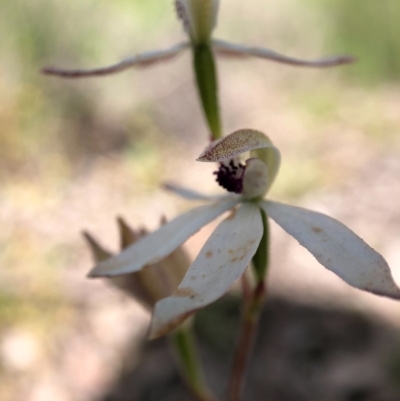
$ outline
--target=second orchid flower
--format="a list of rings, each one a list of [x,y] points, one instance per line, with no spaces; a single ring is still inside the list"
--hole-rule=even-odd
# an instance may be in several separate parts
[[[158,50],[135,55],[120,62],[109,66],[86,70],[80,69],[71,70],[54,67],[46,67],[41,71],[45,74],[68,78],[74,78],[102,76],[119,72],[135,66],[147,66],[174,58],[187,48],[191,48],[193,56],[193,64],[198,92],[205,117],[211,133],[211,139],[219,139],[222,135],[222,130],[218,98],[218,85],[216,67],[214,59],[214,52],[221,56],[238,57],[256,57],[290,65],[320,68],[336,66],[353,62],[355,58],[348,56],[337,56],[313,60],[303,60],[286,56],[267,48],[253,47],[217,39],[212,39],[211,34],[217,23],[219,0],[176,0],[175,5],[178,17],[181,21],[189,39],[166,49]]]

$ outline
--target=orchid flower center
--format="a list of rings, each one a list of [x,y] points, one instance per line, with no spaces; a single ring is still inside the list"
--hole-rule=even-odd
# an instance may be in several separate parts
[[[213,173],[216,177],[218,184],[229,192],[232,192],[238,194],[242,194],[244,198],[249,200],[262,197],[265,195],[269,187],[269,178],[268,169],[264,162],[257,158],[249,158],[244,165],[235,159],[231,159],[227,162],[221,162],[218,170]]]
[[[243,180],[245,169],[246,167],[242,164],[237,162],[232,158],[229,162],[221,162],[218,170],[213,173],[216,177],[216,180],[220,186],[228,191],[233,193],[240,194],[243,192]]]
[[[260,131],[246,129],[239,130],[221,139],[213,141],[203,152],[197,160],[205,162],[219,162],[220,164],[218,171],[214,172],[216,179],[220,186],[231,192],[237,193],[242,195],[242,199],[248,201],[257,201],[265,196],[275,179],[279,169],[280,161],[280,152],[272,143],[268,137]],[[247,158],[244,164],[238,162],[238,156],[250,153],[250,158]]]

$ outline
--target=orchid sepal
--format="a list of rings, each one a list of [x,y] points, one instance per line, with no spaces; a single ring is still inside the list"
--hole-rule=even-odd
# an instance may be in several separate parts
[[[400,299],[400,290],[393,278],[389,267],[384,258],[347,227],[338,221],[326,215],[299,207],[271,201],[261,201],[260,205],[266,213],[272,219],[303,246],[326,268],[334,273],[351,286],[365,291],[395,299]]]

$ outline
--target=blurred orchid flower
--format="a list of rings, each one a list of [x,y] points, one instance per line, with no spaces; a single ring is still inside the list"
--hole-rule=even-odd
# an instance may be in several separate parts
[[[218,184],[234,194],[212,197],[173,185],[167,185],[168,189],[187,199],[209,201],[205,204],[181,215],[126,249],[121,253],[100,263],[90,272],[90,276],[114,276],[140,271],[146,265],[155,263],[169,254],[203,226],[225,212],[231,211],[227,218],[221,222],[207,241],[190,267],[178,288],[172,295],[158,302],[155,307],[150,335],[153,339],[169,332],[194,312],[221,297],[243,273],[261,246],[265,228],[264,219],[267,215],[296,239],[324,266],[355,288],[400,300],[400,290],[393,280],[387,262],[351,230],[333,218],[317,212],[264,199],[278,173],[280,162],[280,152],[262,132],[251,130],[240,130],[211,144],[199,157],[198,161],[219,162],[221,168],[216,172]],[[243,152],[250,152],[250,157],[241,164],[237,159]]]
[[[211,132],[212,140],[222,137],[222,132],[217,94],[218,90],[217,77],[213,49],[218,55],[232,57],[257,57],[289,65],[321,68],[341,65],[353,62],[355,58],[348,56],[337,56],[314,60],[303,60],[286,56],[266,48],[252,47],[211,38],[212,32],[216,25],[219,7],[219,0],[175,0],[175,5],[178,17],[182,22],[185,31],[189,37],[189,41],[184,41],[166,49],[158,50],[135,55],[120,62],[109,66],[87,70],[77,69],[70,70],[53,67],[48,67],[41,69],[44,74],[68,78],[76,78],[102,76],[119,72],[135,66],[145,67],[174,58],[187,48],[191,48],[193,55],[193,63],[198,91],[204,113]]]
[[[175,291],[185,274],[190,264],[189,258],[182,247],[178,247],[161,260],[156,263],[147,265],[141,271],[109,278],[109,282],[116,287],[133,297],[148,309],[152,310],[156,302],[170,295]],[[122,218],[118,218],[117,221],[119,229],[121,251],[148,235],[147,231],[143,229],[137,230],[133,230]],[[83,234],[92,253],[93,259],[97,263],[113,258],[113,254],[100,245],[96,239],[88,232],[84,232]],[[162,218],[161,225],[165,224],[166,220]]]

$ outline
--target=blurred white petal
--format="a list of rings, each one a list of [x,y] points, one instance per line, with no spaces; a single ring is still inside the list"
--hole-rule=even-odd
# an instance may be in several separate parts
[[[162,300],[156,304],[151,328],[150,337],[154,338],[166,334],[178,325],[193,312],[211,303],[226,293],[233,283],[242,275],[255,253],[263,234],[263,226],[259,206],[253,203],[244,203],[239,209],[235,211],[221,223],[210,237],[189,269],[177,290],[169,297]]]
[[[216,39],[213,39],[213,45],[214,49],[218,54],[232,57],[247,57],[252,56],[290,65],[295,66],[299,66],[320,68],[336,66],[351,63],[355,61],[354,57],[346,55],[335,56],[314,60],[304,60],[286,56],[266,48],[254,47],[238,44]]]
[[[302,208],[269,201],[263,201],[259,203],[268,215],[287,232],[300,242],[299,243],[312,253],[315,258],[324,266],[336,274],[349,284],[360,289],[392,298],[400,299],[400,290],[393,280],[389,266],[382,256],[375,251],[353,232],[341,223],[328,216]]]
[[[120,62],[119,63],[104,67],[86,70],[82,69],[62,69],[55,67],[46,67],[42,69],[42,73],[49,75],[53,75],[68,78],[93,77],[114,74],[132,67],[146,67],[175,57],[185,49],[189,47],[189,42],[181,42],[167,49],[163,50],[152,51],[135,55]]]
[[[140,270],[147,265],[156,263],[171,253],[202,227],[223,213],[231,209],[238,203],[238,199],[228,199],[216,203],[210,204],[193,209],[167,223],[154,232],[146,236],[127,248],[117,255],[96,265],[89,274],[89,277],[106,276],[111,276],[135,272]]]
[[[185,199],[189,200],[212,201],[223,199],[233,198],[235,196],[229,195],[218,195],[212,196],[200,193],[194,190],[186,188],[176,184],[172,183],[164,183],[163,188]]]

